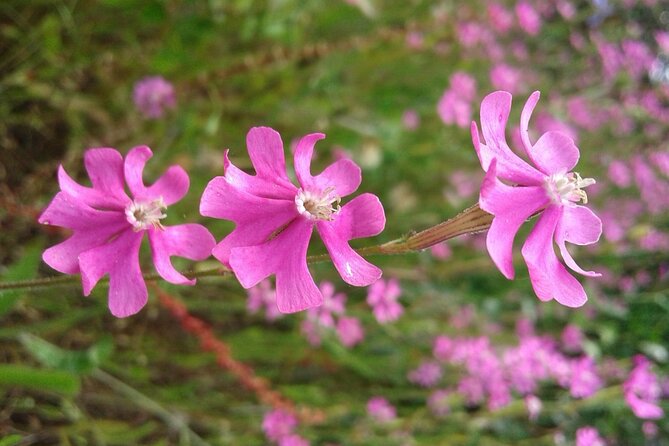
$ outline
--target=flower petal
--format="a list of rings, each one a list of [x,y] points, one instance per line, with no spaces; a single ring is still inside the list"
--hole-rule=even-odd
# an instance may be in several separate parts
[[[323,190],[329,187],[335,187],[335,194],[340,197],[344,197],[356,191],[362,181],[361,170],[356,163],[349,159],[342,159],[331,164],[320,174],[313,177],[313,183],[318,189]]]
[[[531,149],[529,153],[533,161],[538,168],[547,175],[570,172],[577,165],[580,155],[579,149],[576,146],[572,138],[564,133],[557,131],[548,131],[541,136],[537,142]]]
[[[119,152],[112,148],[94,148],[86,151],[84,155],[84,164],[94,189],[98,190],[102,194],[108,196],[110,200],[116,203],[128,203],[129,199],[126,194],[124,188],[123,165],[123,158]]]
[[[482,183],[479,202],[481,209],[494,215],[493,222],[487,234],[486,243],[488,252],[495,264],[506,278],[513,279],[515,274],[513,266],[513,243],[520,226],[533,214],[548,204],[549,199],[544,189],[538,186],[518,187],[507,186],[496,178],[496,160],[493,159]]]
[[[59,185],[62,191],[73,197],[77,200],[91,207],[98,209],[123,210],[130,200],[127,196],[119,197],[108,194],[104,191],[80,185],[70,177],[61,165],[58,169],[58,179]]]
[[[247,135],[246,141],[248,152],[257,175],[262,178],[269,179],[281,179],[289,182],[286,172],[285,159],[282,140],[278,132],[268,127],[255,127],[250,129]]]
[[[136,313],[147,303],[148,293],[139,265],[139,250],[143,233],[127,229],[111,242],[84,252],[79,256],[84,294],[88,296],[92,289],[105,274],[109,274],[109,308],[112,314],[117,317],[126,317]]]
[[[592,271],[585,271],[577,265],[566,248],[565,242],[568,242],[581,245],[587,245],[595,243],[599,240],[602,232],[602,222],[591,210],[583,206],[574,205],[572,206],[564,206],[562,216],[558,223],[555,235],[555,239],[565,263],[574,271],[590,277],[597,277],[602,275]]]
[[[312,133],[304,136],[300,139],[295,148],[294,155],[294,165],[295,171],[298,181],[302,188],[309,189],[313,187],[313,181],[310,168],[315,144],[318,141],[325,138],[325,135],[320,133]]]
[[[58,226],[75,230],[85,230],[111,224],[116,224],[124,221],[129,225],[123,213],[119,211],[102,211],[91,208],[77,198],[64,192],[59,192],[43,212],[38,219],[39,223],[49,225]]]
[[[276,274],[276,290],[277,306],[282,313],[290,313],[321,305],[323,301],[323,296],[313,280],[307,266],[306,259],[307,250],[313,227],[312,223],[304,219],[296,219],[273,239],[260,245],[253,246],[232,248],[230,256],[230,264],[241,285],[248,289],[273,273]]]
[[[241,190],[226,176],[213,178],[204,190],[200,205],[200,213],[205,216],[230,220],[237,224],[235,230],[223,239],[213,250],[213,255],[225,265],[229,265],[230,249],[239,246],[251,246],[260,244],[268,240],[273,233],[299,216],[294,201],[270,199],[252,195]]]
[[[185,224],[166,227],[162,230],[158,229],[150,229],[148,233],[153,261],[157,271],[166,280],[172,283],[193,285],[197,281],[186,278],[173,267],[170,257],[175,256],[183,257],[193,260],[203,260],[210,256],[216,241],[204,226],[197,224]]]
[[[259,197],[270,198],[293,200],[297,192],[297,187],[288,180],[282,180],[279,178],[265,178],[258,175],[254,176],[246,173],[232,164],[228,156],[228,149],[224,154],[224,167],[225,177],[229,183],[235,187],[248,193]]]
[[[535,292],[540,299],[545,301],[555,298],[560,304],[570,307],[580,307],[587,301],[587,297],[582,286],[565,268],[558,260],[553,247],[553,238],[558,222],[562,215],[562,206],[549,206],[544,212],[530,234],[521,251],[527,264],[531,282]]]
[[[472,122],[471,130],[472,140],[483,169],[487,171],[493,158],[497,158],[497,176],[504,180],[523,185],[537,185],[542,182],[544,175],[531,166],[511,151],[506,142],[505,128],[508,120],[511,106],[511,95],[504,91],[497,91],[490,94],[483,99],[480,112],[481,128],[486,144],[480,142],[478,130],[476,123]]]
[[[531,117],[540,97],[540,91],[534,91],[530,96],[526,102],[521,113],[520,126],[520,135],[526,152],[530,157],[532,156],[531,151],[533,145],[530,140],[529,135],[529,124]]]
[[[170,166],[164,174],[155,182],[151,186],[146,187],[143,180],[143,173],[146,163],[152,156],[152,152],[150,148],[146,146],[138,146],[129,151],[126,157],[124,167],[125,178],[129,188],[133,195],[134,199],[151,201],[161,197],[166,205],[170,205],[179,201],[185,196],[189,188],[189,177],[183,168],[177,165]]]

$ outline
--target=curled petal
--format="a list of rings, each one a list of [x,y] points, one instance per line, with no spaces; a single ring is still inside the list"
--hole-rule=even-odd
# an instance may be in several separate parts
[[[93,187],[101,193],[108,196],[116,202],[127,203],[129,200],[124,190],[123,165],[123,159],[121,155],[117,150],[110,148],[96,148],[87,150],[84,155],[84,163]]]
[[[279,178],[271,178],[249,175],[232,164],[228,156],[228,149],[224,154],[225,179],[233,186],[250,194],[265,198],[285,199],[292,200],[296,196],[297,189],[290,181],[283,180]]]
[[[105,274],[109,274],[109,308],[112,314],[117,317],[126,317],[136,313],[147,303],[148,293],[139,265],[139,250],[143,234],[127,229],[111,242],[84,252],[79,257],[84,294],[88,296],[96,284]]]
[[[312,186],[312,177],[310,167],[313,155],[314,147],[317,141],[325,138],[325,135],[320,133],[313,133],[304,136],[300,139],[295,148],[294,155],[294,165],[295,171],[298,181],[303,188],[307,188]]]
[[[124,171],[127,184],[135,199],[144,200],[154,200],[161,196],[166,206],[177,202],[183,198],[187,192],[189,187],[189,177],[182,167],[176,165],[170,166],[166,172],[151,186],[146,187],[143,180],[143,171],[147,161],[152,157],[152,152],[150,148],[146,146],[139,146],[132,149],[126,156],[124,167]]]
[[[549,199],[544,189],[538,186],[520,187],[512,187],[506,185],[496,178],[496,160],[493,159],[481,187],[479,204],[482,209],[494,215],[493,223],[488,231],[486,242],[488,252],[495,264],[505,277],[512,280],[515,274],[513,266],[513,243],[520,226],[533,214],[548,204]]]
[[[347,242],[353,239],[376,235],[382,231],[385,225],[385,217],[382,205],[375,195],[367,193],[355,198],[341,209],[333,221],[321,221],[317,223],[318,230],[338,272],[347,283],[356,286],[366,286],[372,284],[382,276],[382,270],[368,262],[352,249]]]
[[[587,245],[595,243],[599,240],[602,232],[602,222],[591,210],[583,206],[573,205],[575,206],[564,206],[562,215],[557,226],[555,236],[555,240],[567,265],[576,272],[591,277],[597,277],[602,275],[592,271],[585,271],[577,265],[566,248],[565,242],[568,242],[581,245]]]
[[[472,122],[471,131],[473,143],[483,169],[487,171],[492,160],[497,158],[497,176],[504,180],[523,185],[540,185],[543,179],[543,175],[511,151],[506,142],[505,130],[511,106],[511,95],[504,91],[498,91],[490,94],[483,99],[480,112],[481,126],[485,144],[480,142],[477,124]]]
[[[560,304],[570,307],[580,307],[587,301],[587,297],[582,286],[565,268],[559,261],[555,253],[553,245],[553,238],[558,222],[562,215],[563,207],[555,206],[548,206],[531,232],[522,249],[522,254],[527,264],[531,282],[535,292],[540,299],[546,301],[555,298]]]
[[[260,245],[253,246],[232,248],[230,255],[230,264],[235,274],[242,286],[248,289],[273,273],[276,274],[276,290],[277,306],[282,313],[290,313],[304,310],[322,304],[323,296],[313,280],[307,266],[306,259],[307,250],[313,227],[312,223],[303,219],[296,219],[274,238]]]
[[[121,196],[120,194],[112,195],[103,190],[82,186],[70,177],[61,165],[58,169],[58,180],[61,190],[82,203],[97,209],[118,210],[123,210],[130,200],[124,193]]]
[[[529,123],[533,112],[540,98],[540,91],[534,91],[530,96],[526,102],[521,113],[520,135],[526,152],[532,158],[531,150],[533,146],[529,137]]]
[[[572,138],[566,134],[558,131],[550,131],[543,134],[529,152],[531,158],[537,167],[547,175],[558,173],[565,173],[570,171],[577,165],[580,155],[580,153]]]
[[[278,179],[290,182],[286,173],[285,158],[283,148],[283,143],[278,132],[268,127],[254,127],[249,130],[246,140],[248,152],[257,175],[262,178],[269,179]]]
[[[204,226],[197,224],[185,224],[166,227],[162,230],[158,229],[150,229],[148,233],[152,254],[153,261],[157,271],[166,281],[177,284],[195,284],[195,279],[188,279],[176,270],[171,263],[170,256],[184,257],[193,260],[203,260],[210,256],[215,243],[215,239]]]

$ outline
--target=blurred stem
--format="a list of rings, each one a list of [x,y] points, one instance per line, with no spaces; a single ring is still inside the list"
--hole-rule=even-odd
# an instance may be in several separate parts
[[[361,248],[356,251],[362,256],[385,254],[400,254],[421,251],[442,242],[462,235],[480,232],[488,229],[492,222],[493,216],[484,211],[477,204],[466,209],[454,217],[422,231],[382,244]],[[0,282],[0,290],[34,289],[78,283],[81,278],[77,275],[62,276],[33,279],[18,281]],[[193,278],[212,277],[229,275],[233,272],[224,266],[202,270],[190,270],[183,273],[186,277]],[[317,263],[330,259],[328,253],[307,257],[308,263]],[[145,281],[154,281],[161,278],[157,273],[149,273],[143,275]],[[109,279],[104,277],[99,283],[108,283]]]
[[[209,444],[194,432],[190,429],[185,419],[177,415],[173,414],[155,401],[111,375],[100,369],[96,369],[92,372],[92,376],[109,387],[115,392],[122,395],[132,401],[143,409],[153,414],[159,418],[172,429],[177,429],[180,433],[185,434],[194,445],[205,446]]]

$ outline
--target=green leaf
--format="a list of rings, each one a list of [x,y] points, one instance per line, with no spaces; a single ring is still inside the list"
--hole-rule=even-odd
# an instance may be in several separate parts
[[[74,395],[78,393],[80,388],[80,381],[79,377],[69,372],[58,370],[47,370],[37,369],[25,366],[10,364],[5,365],[0,365],[0,386],[16,386],[46,391],[50,391],[68,395]]]
[[[2,277],[3,281],[13,281],[30,279],[35,277],[41,258],[41,254],[43,247],[41,243],[36,243],[26,247],[24,254],[19,260],[8,268]],[[12,310],[25,291],[26,290],[0,290],[0,317]]]
[[[47,367],[80,374],[86,374],[99,367],[110,355],[113,349],[113,344],[111,338],[105,338],[83,351],[75,351],[65,350],[31,334],[23,333],[18,338],[24,347],[41,363]]]
[[[21,443],[23,437],[17,434],[13,434],[7,436],[0,439],[0,446],[13,446],[17,445]]]

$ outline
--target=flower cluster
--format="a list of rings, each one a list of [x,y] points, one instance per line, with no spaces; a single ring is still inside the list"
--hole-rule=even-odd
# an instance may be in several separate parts
[[[298,421],[295,416],[283,410],[278,409],[266,413],[262,423],[263,430],[267,439],[279,446],[309,446],[309,442],[305,439],[294,432],[298,424]]]

